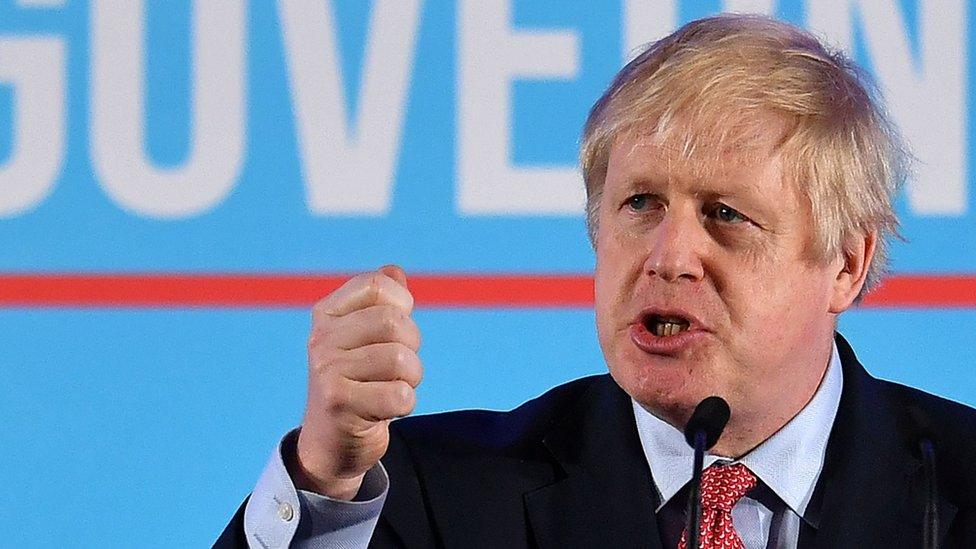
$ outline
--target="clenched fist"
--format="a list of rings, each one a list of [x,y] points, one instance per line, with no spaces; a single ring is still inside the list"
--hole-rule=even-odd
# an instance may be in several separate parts
[[[311,332],[308,344],[308,396],[305,414],[297,445],[297,461],[292,472],[298,487],[336,498],[350,500],[356,495],[365,473],[377,463],[386,450],[389,440],[388,424],[391,419],[410,413],[415,405],[415,389],[422,379],[422,367],[417,354],[420,343],[419,330],[411,318],[413,298],[408,290],[403,270],[395,266],[386,266],[376,271],[356,276],[313,307]]]

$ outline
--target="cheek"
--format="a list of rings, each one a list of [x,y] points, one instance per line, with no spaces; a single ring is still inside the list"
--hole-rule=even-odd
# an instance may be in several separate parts
[[[794,294],[797,276],[796,260],[784,260],[785,251],[779,248],[775,242],[767,242],[760,246],[732,250],[716,246],[707,261],[709,277],[716,292],[734,316],[756,316],[759,311],[768,310],[779,307]]]
[[[599,341],[605,349],[612,332],[614,321],[615,311],[618,307],[619,300],[618,296],[620,283],[616,276],[617,272],[609,263],[605,255],[599,255],[594,275],[594,309]]]
[[[630,309],[635,291],[635,286],[640,276],[642,262],[638,256],[636,246],[625,247],[609,238],[598,242],[596,266],[594,272],[594,307],[599,340],[605,351],[621,325],[629,322]]]
[[[609,327],[612,310],[612,304],[607,298],[605,290],[605,284],[601,282],[601,277],[595,275],[594,292],[594,305],[595,319],[598,339],[601,346],[606,350],[607,339],[611,332]]]
[[[643,260],[638,246],[622,246],[619,242],[610,241],[602,243],[602,247],[597,249],[597,259],[594,277],[595,304],[598,314],[609,312],[622,303],[629,302],[632,296],[634,287],[640,277]]]
[[[739,339],[749,344],[793,346],[795,341],[802,341],[805,335],[818,332],[819,322],[824,318],[828,304],[828,294],[823,273],[798,268],[791,268],[755,270],[755,276],[729,284],[722,296],[736,329],[746,337]]]

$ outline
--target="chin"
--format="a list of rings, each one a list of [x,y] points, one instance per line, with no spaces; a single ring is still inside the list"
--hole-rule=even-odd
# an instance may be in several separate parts
[[[727,386],[718,382],[728,376],[728,372],[718,365],[722,362],[709,352],[699,353],[692,357],[671,357],[650,355],[634,347],[625,346],[623,352],[616,355],[617,359],[609,363],[610,374],[622,389],[648,411],[674,425],[684,425],[697,405],[706,397],[717,395],[727,400],[732,396]]]
[[[632,398],[652,414],[676,426],[684,424],[694,408],[702,399],[716,393],[695,373],[701,373],[701,369],[684,364],[684,360],[664,357],[649,357],[645,354],[641,361],[630,360],[618,362],[610,367],[610,374],[618,385]]]

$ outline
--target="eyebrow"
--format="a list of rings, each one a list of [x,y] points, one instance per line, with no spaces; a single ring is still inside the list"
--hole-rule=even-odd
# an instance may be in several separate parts
[[[755,186],[740,182],[718,179],[711,182],[695,182],[689,185],[692,196],[704,203],[725,201],[736,203],[729,205],[746,213],[757,222],[768,223],[772,222],[779,218],[775,205],[764,202],[762,193],[755,190]],[[666,198],[668,183],[645,173],[627,175],[624,184],[620,188],[620,198],[628,197],[638,193],[651,195],[662,199]]]

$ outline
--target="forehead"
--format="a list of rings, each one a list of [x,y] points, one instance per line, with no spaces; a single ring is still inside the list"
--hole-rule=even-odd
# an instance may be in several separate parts
[[[636,187],[677,187],[696,194],[725,194],[780,195],[792,191],[792,186],[787,185],[783,170],[783,160],[779,145],[782,133],[776,131],[754,133],[749,139],[727,145],[682,141],[659,133],[651,134],[628,133],[617,139],[610,148],[604,192],[626,192]]]

